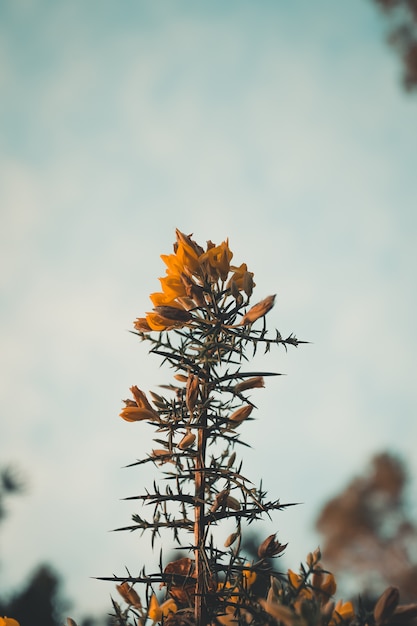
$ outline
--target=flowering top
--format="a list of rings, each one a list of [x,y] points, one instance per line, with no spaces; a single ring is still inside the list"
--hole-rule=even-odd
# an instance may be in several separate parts
[[[252,306],[250,300],[254,286],[253,275],[244,263],[238,266],[231,265],[233,256],[227,239],[218,245],[209,241],[205,249],[177,229],[173,253],[161,256],[166,268],[166,275],[160,279],[162,291],[150,294],[153,310],[135,321],[136,334],[151,344],[150,353],[159,356],[175,371],[173,383],[161,387],[169,390],[169,396],[150,392],[150,401],[136,384],[130,388],[133,397],[126,400],[120,416],[128,422],[146,422],[156,429],[155,446],[147,456],[130,465],[153,463],[158,467],[165,465],[161,482],[154,482],[153,488],[130,498],[151,506],[152,514],[134,513],[131,524],[117,530],[138,530],[150,532],[152,545],[162,531],[170,531],[176,544],[191,554],[166,564],[156,573],[118,578],[120,595],[135,610],[139,626],[146,626],[147,620],[167,626],[229,626],[246,625],[253,610],[257,616],[252,626],[259,626],[272,622],[272,616],[257,603],[255,583],[274,574],[267,560],[282,553],[285,547],[271,535],[261,544],[257,562],[252,564],[240,551],[243,525],[286,507],[277,500],[269,500],[261,485],[257,488],[242,474],[242,463],[236,459],[235,444],[245,445],[239,432],[243,423],[251,418],[255,406],[251,400],[251,390],[265,387],[265,378],[277,373],[246,369],[248,348],[255,354],[258,347],[267,353],[272,345],[299,345],[294,335],[284,339],[277,329],[272,337],[265,326],[256,328],[254,322],[265,317],[274,305],[275,296],[270,296]],[[216,547],[212,529],[226,521],[234,522],[234,532],[229,534],[223,546]],[[144,606],[133,586],[142,582],[149,587]],[[167,590],[162,603],[153,586],[158,582]]]
[[[227,238],[219,246],[208,240],[205,250],[188,236],[177,230],[173,254],[160,255],[167,268],[166,275],[160,279],[162,291],[150,294],[154,311],[146,313],[146,317],[137,319],[134,324],[137,330],[146,333],[153,331],[164,331],[203,321],[214,323],[230,324],[236,321],[236,315],[243,302],[242,292],[249,298],[252,293],[254,285],[252,272],[249,272],[245,263],[238,266],[230,265],[233,257]],[[273,306],[275,296],[270,296],[246,313],[238,322],[238,326],[251,323],[268,312]],[[232,304],[225,304],[229,297],[233,298]]]

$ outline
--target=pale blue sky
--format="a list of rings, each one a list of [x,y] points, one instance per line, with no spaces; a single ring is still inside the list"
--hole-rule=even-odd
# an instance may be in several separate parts
[[[290,543],[287,561],[294,566],[319,540],[311,529],[319,506],[367,463],[372,454],[388,447],[404,456],[416,476],[416,277],[416,198],[417,102],[400,90],[401,64],[385,43],[385,25],[375,6],[365,0],[274,1],[146,2],[4,0],[0,6],[0,187],[2,272],[0,394],[3,427],[0,442],[0,461],[16,463],[28,476],[28,496],[14,502],[0,537],[1,586],[18,586],[39,559],[50,560],[66,579],[66,593],[75,601],[74,620],[88,610],[107,611],[112,587],[88,577],[138,570],[147,559],[147,544],[134,535],[110,534],[106,531],[129,522],[134,506],[118,501],[150,483],[145,471],[119,469],[150,449],[152,432],[116,417],[132,383],[153,391],[170,377],[128,331],[134,318],[149,309],[148,294],[158,288],[157,278],[164,270],[158,254],[170,252],[176,226],[203,242],[229,240],[237,262],[246,262],[255,275],[259,299],[273,292],[279,294],[269,324],[313,342],[293,352],[274,352],[264,366],[289,375],[271,381],[260,395],[258,419],[247,427],[255,449],[246,458],[247,473],[256,481],[262,477],[272,497],[305,503],[277,517],[280,540]]]

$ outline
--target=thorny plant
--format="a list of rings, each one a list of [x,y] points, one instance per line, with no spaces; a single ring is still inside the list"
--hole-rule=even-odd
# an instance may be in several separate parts
[[[151,535],[152,543],[162,531],[171,531],[174,544],[187,551],[189,555],[160,566],[158,573],[148,574],[143,568],[140,575],[104,578],[118,582],[117,588],[127,607],[123,608],[113,599],[115,623],[122,626],[158,623],[168,626],[246,625],[321,626],[388,624],[398,610],[396,593],[388,590],[373,613],[355,612],[351,602],[333,602],[336,586],[334,576],[321,567],[319,550],[309,554],[299,573],[281,574],[271,566],[271,559],[282,554],[285,548],[272,533],[259,545],[257,562],[248,562],[241,553],[243,527],[289,505],[268,498],[261,485],[257,488],[244,475],[235,451],[237,444],[246,445],[240,435],[242,424],[251,417],[255,407],[247,392],[264,386],[264,379],[278,374],[249,370],[249,360],[259,349],[268,352],[274,346],[298,346],[301,342],[292,334],[285,338],[277,331],[269,336],[264,318],[274,305],[275,296],[270,296],[250,307],[254,285],[253,276],[245,263],[234,267],[228,241],[216,246],[209,240],[205,250],[188,236],[177,230],[173,254],[161,256],[167,267],[166,276],[160,279],[162,291],[150,295],[154,310],[134,322],[136,336],[150,344],[150,353],[158,356],[173,368],[175,382],[167,387],[170,397],[150,392],[151,401],[137,386],[131,387],[132,398],[127,400],[120,416],[128,422],[147,422],[156,429],[156,446],[147,457],[131,465],[151,463],[164,468],[164,478],[151,489],[127,499],[142,501],[154,508],[151,520],[134,513],[131,525],[117,530],[142,531]],[[224,520],[233,520],[235,528],[221,547],[216,546],[212,530]],[[254,593],[254,583],[258,576],[267,581],[263,597]],[[145,587],[145,601],[141,599],[135,586],[141,582]],[[157,587],[165,589],[165,598],[157,599]],[[405,619],[412,619],[417,612],[415,605]]]

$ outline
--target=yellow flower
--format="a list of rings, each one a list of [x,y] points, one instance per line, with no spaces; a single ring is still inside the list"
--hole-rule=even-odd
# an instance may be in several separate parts
[[[183,281],[181,277],[184,274],[180,273],[181,274],[169,274],[164,277],[159,279],[164,293],[167,299],[176,300],[174,299],[180,297],[184,297],[187,295],[186,288]]]
[[[159,415],[153,408],[149,402],[145,394],[137,386],[133,386],[129,389],[134,397],[134,401],[130,400],[125,401],[126,406],[122,410],[120,417],[130,422],[148,420],[159,420]]]
[[[159,279],[162,287],[162,293],[154,293],[150,295],[151,300],[155,307],[160,306],[169,306],[183,308],[181,304],[176,300],[189,297],[191,289],[186,280],[189,275],[201,275],[201,270],[199,260],[199,247],[187,236],[177,230],[177,241],[174,247],[175,253],[168,255],[161,255],[161,258],[167,267],[166,276]],[[152,330],[167,330],[178,326],[164,324],[161,320],[150,319],[147,317],[146,319]]]
[[[4,617],[0,617],[0,626],[20,626],[19,622],[16,620],[12,618]]]
[[[256,580],[257,576],[256,572],[253,571],[245,568],[242,572],[243,580],[244,587],[247,589],[251,587],[254,583]]]
[[[335,594],[337,587],[335,577],[331,573],[323,571],[319,565],[314,571],[312,578],[312,585],[314,592],[318,595],[322,594],[325,596],[324,599],[326,601]]]
[[[224,592],[220,594],[229,602],[235,604],[239,603],[240,599],[240,595],[238,586],[229,580],[224,583],[218,583],[217,588],[218,592]]]
[[[251,296],[255,283],[253,282],[253,278],[254,274],[252,272],[248,272],[247,265],[245,262],[238,267],[234,267],[232,266],[229,268],[235,272],[233,274],[228,282],[227,287],[231,288],[232,281],[239,291],[244,291],[249,298]]]
[[[122,409],[121,413],[118,415],[126,421],[131,422],[149,420],[155,420],[155,414],[152,412],[142,408],[133,406],[127,406]]]
[[[297,597],[300,599],[312,599],[313,595],[311,589],[304,586],[305,582],[303,577],[297,574],[290,569],[289,568],[287,575],[291,586],[295,589],[297,593]]]
[[[344,603],[340,599],[336,604],[333,613],[332,617],[329,623],[329,626],[336,626],[340,623],[350,621],[355,615],[355,614],[352,602],[348,601]]]
[[[176,255],[178,263],[184,273],[190,275],[197,276],[197,277],[201,275],[201,267],[198,254],[196,252],[187,242],[180,240],[177,247],[176,251]]]
[[[200,258],[200,263],[204,265],[208,274],[213,280],[217,280],[219,276],[223,282],[226,280],[230,270],[230,262],[234,254],[229,250],[228,239],[217,246],[211,242],[208,242],[207,250]]]
[[[302,577],[290,569],[288,569],[287,576],[288,574],[288,579],[291,586],[296,590],[303,585],[303,581]]]
[[[159,255],[167,267],[166,271],[167,275],[178,276],[184,271],[183,265],[179,259],[176,254],[172,254],[168,255]]]
[[[223,626],[236,626],[239,622],[239,614],[234,610],[236,609],[230,606],[226,606],[224,614],[216,614],[216,620]]]
[[[148,616],[154,623],[161,621],[163,617],[167,617],[170,612],[174,614],[177,610],[177,606],[171,597],[160,605],[154,593],[150,600],[148,611]]]
[[[130,388],[131,393],[134,397],[136,403],[138,407],[144,408],[154,412],[158,417],[158,415],[154,410],[152,406],[148,400],[145,393],[139,389],[139,388],[135,385]]]
[[[150,299],[154,307],[159,306],[179,306],[175,301],[175,294],[174,297],[170,294],[169,295],[164,292],[156,292],[149,295]]]
[[[231,268],[230,262],[233,256],[227,239],[218,246],[208,240],[206,251],[189,237],[177,229],[173,254],[160,255],[166,266],[166,275],[159,279],[163,290],[149,295],[155,310],[146,314],[146,318],[138,318],[134,324],[136,329],[145,333],[156,331],[160,332],[183,327],[192,317],[188,312],[197,308],[207,308],[212,302],[207,290],[207,282],[214,283],[221,280],[223,284],[229,275]],[[228,284],[229,289],[235,298],[240,298],[239,290],[244,291],[250,297],[254,285],[252,273],[248,272],[245,263],[238,267],[233,267],[234,273]],[[250,323],[267,312],[271,308],[270,297],[249,311],[242,319],[238,326]],[[171,315],[158,309],[162,307],[174,308],[189,314],[189,318],[180,314]],[[217,290],[223,289],[223,285],[217,285]]]
[[[180,328],[184,326],[185,322],[166,318],[165,317],[154,312],[151,312],[146,314],[146,321],[151,329],[151,330],[160,331],[169,330],[175,328]]]

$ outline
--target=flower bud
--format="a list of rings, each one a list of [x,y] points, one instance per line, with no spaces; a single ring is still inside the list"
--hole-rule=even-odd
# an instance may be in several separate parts
[[[125,420],[129,422],[141,421],[148,420],[155,420],[155,412],[139,407],[128,404],[125,408],[123,408],[119,415]]]
[[[234,462],[236,458],[236,454],[234,451],[230,456],[227,463],[227,469],[230,469],[233,465]]]
[[[288,544],[283,545],[278,541],[275,540],[276,534],[272,534],[266,538],[258,548],[258,556],[261,558],[270,558],[279,554],[284,551]]]
[[[237,511],[241,509],[241,506],[238,500],[235,498],[231,496],[227,496],[226,501],[226,506],[231,509]]]
[[[252,377],[245,380],[241,382],[236,384],[234,388],[234,392],[237,393],[250,389],[255,388],[265,388],[264,382],[264,378],[261,376],[255,376],[257,377]]]
[[[149,325],[146,319],[147,318],[137,318],[134,323],[134,328],[139,331],[142,332],[146,333],[150,333],[152,330]]]
[[[278,602],[281,594],[281,591],[278,585],[277,581],[275,577],[271,576],[270,579],[270,585],[267,596],[267,602],[269,603]]]
[[[223,490],[217,494],[210,509],[210,512],[213,513],[219,509],[220,508],[225,506],[230,493],[229,490]]]
[[[226,547],[230,547],[236,540],[239,537],[240,533],[236,532],[233,533],[229,535],[224,543],[225,548]]]
[[[187,311],[185,309],[171,306],[157,306],[153,308],[155,312],[164,318],[171,320],[183,322],[188,322],[191,318],[191,314]]]
[[[199,392],[199,381],[198,376],[194,375],[195,374],[190,373],[187,380],[186,387],[186,404],[188,411],[192,414],[196,404]]]
[[[395,623],[408,623],[417,618],[417,603],[411,603],[413,604],[402,605],[397,607],[394,612],[391,620]]]
[[[204,299],[204,291],[202,287],[195,284],[193,280],[188,276],[186,274],[182,273],[180,277],[182,282],[184,285],[187,297],[194,303],[199,307],[205,307],[206,303]]]
[[[231,279],[228,285],[230,289],[232,295],[235,299],[237,302],[238,300],[242,301],[243,299],[239,291],[238,287],[236,283],[233,279]]]
[[[312,586],[315,592],[319,595],[324,594],[326,598],[329,598],[335,594],[337,587],[335,577],[330,573],[326,572],[319,566],[314,570],[312,578]]]
[[[321,551],[319,547],[317,547],[315,551],[313,553],[314,562],[315,564],[319,562],[321,559]]]
[[[187,311],[188,311],[195,308],[195,304],[191,298],[185,297],[178,297],[177,300],[180,305]]]
[[[238,425],[243,421],[249,416],[253,409],[253,406],[249,405],[244,405],[238,409],[229,417],[229,421],[233,423],[234,425]]]
[[[253,277],[253,273],[246,271],[243,276],[243,289],[246,294],[248,298],[252,295],[254,284]]]
[[[139,596],[135,590],[127,582],[123,582],[122,584],[116,585],[116,589],[125,601],[128,604],[136,608],[142,608],[141,602]]]
[[[173,463],[175,463],[174,462],[171,457],[171,452],[170,454],[169,450],[163,449],[153,449],[152,452],[152,458],[159,461],[161,465],[168,462]]]
[[[259,601],[264,610],[281,623],[285,626],[294,626],[295,620],[295,616],[293,610],[289,607],[274,601],[275,602],[268,602],[261,598]]]
[[[274,305],[276,295],[271,295],[266,298],[253,306],[243,317],[241,321],[241,325],[249,324],[254,322],[258,319],[264,316],[271,310]]]
[[[181,382],[186,383],[188,379],[188,377],[182,374],[175,374],[174,377],[177,381]]]
[[[335,607],[335,602],[331,600],[328,600],[324,605],[321,610],[321,614],[323,619],[323,622],[326,623],[330,620],[333,614]]]
[[[147,313],[146,319],[148,324],[153,331],[158,331],[160,332],[170,330],[174,328],[180,328],[186,323],[183,321],[175,320],[172,318],[168,318],[154,311],[154,312]]]
[[[159,414],[153,408],[149,402],[144,392],[140,390],[137,386],[132,386],[130,389],[134,398],[134,401],[130,400],[125,400],[125,406],[120,413],[120,417],[130,422],[148,420],[159,420]]]
[[[159,417],[158,413],[154,410],[152,406],[148,400],[145,393],[136,386],[131,386],[130,390],[136,402],[137,406],[148,410],[155,413],[156,417]]]
[[[149,391],[150,395],[152,396],[152,400],[155,406],[158,408],[162,409],[166,409],[167,403],[165,399],[161,396],[155,393],[155,392]]]
[[[187,432],[181,440],[178,445],[178,448],[182,450],[189,448],[194,442],[197,436],[189,431],[187,431]]]
[[[307,557],[306,558],[306,564],[307,564],[309,568],[313,568],[314,566],[318,564],[321,558],[321,553],[320,548],[318,548],[313,552],[308,553]]]
[[[396,609],[399,602],[399,590],[395,587],[389,586],[383,593],[379,598],[374,608],[373,612],[375,621],[377,625],[383,624],[388,621]]]

